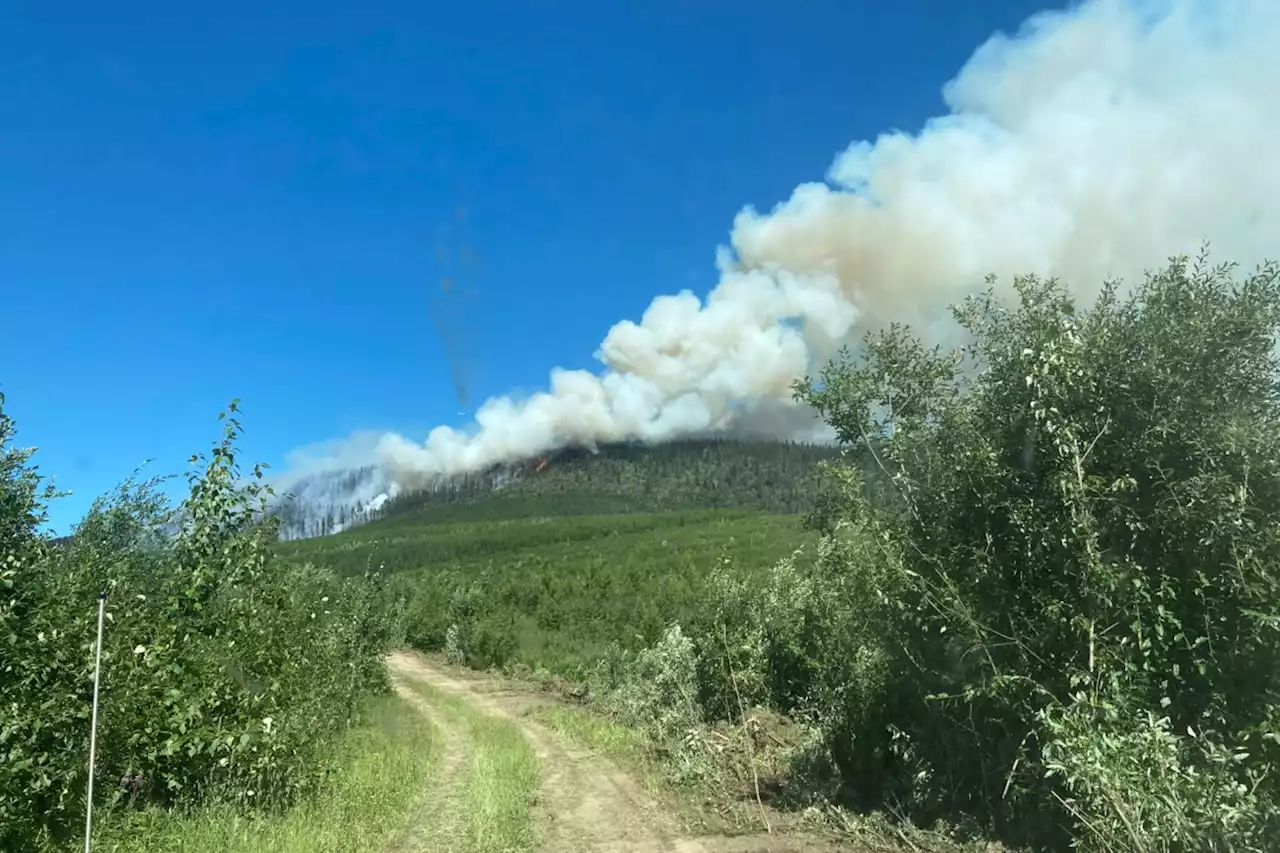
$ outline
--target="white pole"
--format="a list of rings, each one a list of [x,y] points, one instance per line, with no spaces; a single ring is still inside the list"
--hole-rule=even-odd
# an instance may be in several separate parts
[[[90,742],[88,765],[88,780],[86,802],[86,819],[84,853],[91,853],[93,793],[96,751],[96,732],[98,715],[99,691],[106,592],[102,591],[99,596],[96,651]]]

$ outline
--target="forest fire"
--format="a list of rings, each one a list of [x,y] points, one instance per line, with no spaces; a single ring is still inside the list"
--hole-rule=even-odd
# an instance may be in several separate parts
[[[537,460],[534,469],[534,473],[540,473],[548,466],[549,460],[545,457],[544,457]]]

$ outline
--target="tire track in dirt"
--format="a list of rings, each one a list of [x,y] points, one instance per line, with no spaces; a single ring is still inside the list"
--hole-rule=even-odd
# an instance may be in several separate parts
[[[419,680],[445,693],[461,698],[483,713],[508,720],[520,729],[539,759],[542,775],[536,816],[540,850],[570,853],[593,851],[600,853],[797,853],[836,849],[817,839],[771,836],[683,836],[673,816],[605,758],[563,741],[558,735],[525,715],[536,702],[533,696],[504,688],[502,681],[479,675],[462,676],[415,653],[397,652],[388,657],[387,664],[396,682]],[[414,695],[416,708],[429,704],[422,697],[402,685],[397,688]],[[446,731],[448,738],[466,741],[464,731]],[[427,707],[426,712],[439,717]]]

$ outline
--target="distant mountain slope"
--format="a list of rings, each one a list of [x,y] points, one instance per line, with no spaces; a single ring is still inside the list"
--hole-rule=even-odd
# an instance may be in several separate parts
[[[811,492],[811,474],[814,463],[837,454],[833,447],[772,441],[688,440],[653,446],[617,445],[603,447],[597,452],[573,449],[452,482],[439,488],[403,494],[388,502],[381,517],[388,520],[408,515],[451,520],[639,512],[690,509],[748,508],[780,513],[798,512],[807,507]]]
[[[274,484],[278,497],[271,511],[280,519],[281,538],[287,540],[307,538],[335,533],[380,517],[384,506],[398,491],[377,466],[364,466],[354,469],[317,473],[291,479],[286,482]]]
[[[754,509],[778,514],[807,510],[813,497],[812,469],[816,462],[839,454],[833,446],[759,440],[697,439],[654,445],[617,444],[597,450],[568,449],[543,457],[444,482],[433,488],[398,494],[376,467],[306,478],[292,484],[293,500],[281,505],[282,538],[295,539],[337,532],[362,523],[403,523],[410,515],[425,523],[609,513],[651,512],[678,509]]]

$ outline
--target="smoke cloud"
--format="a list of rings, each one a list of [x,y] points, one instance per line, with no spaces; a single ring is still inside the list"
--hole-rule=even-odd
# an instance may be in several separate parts
[[[595,354],[604,371],[553,369],[547,390],[524,399],[494,398],[479,408],[473,429],[436,428],[422,444],[394,434],[380,437],[373,456],[389,480],[404,488],[563,447],[626,440],[659,441],[693,433],[727,431],[818,436],[822,426],[790,400],[790,384],[868,330],[898,320],[942,337],[947,309],[996,273],[1006,288],[1016,273],[1054,274],[1087,298],[1110,276],[1134,280],[1175,253],[1192,252],[1210,238],[1217,256],[1249,265],[1263,260],[1280,230],[1280,159],[1272,154],[1280,125],[1280,5],[1271,0],[1095,0],[1067,11],[1039,13],[1013,34],[992,36],[943,89],[949,114],[929,120],[918,134],[896,132],[853,144],[837,156],[824,181],[804,184],[768,214],[745,208],[735,219],[729,244],[718,254],[719,283],[703,301],[688,291],[656,298],[638,322],[623,320],[610,329]]]

